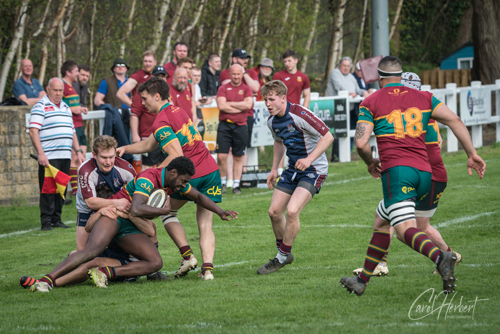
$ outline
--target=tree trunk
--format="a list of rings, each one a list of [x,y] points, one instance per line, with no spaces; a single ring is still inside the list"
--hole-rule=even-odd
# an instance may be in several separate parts
[[[135,11],[136,1],[137,0],[132,0],[131,7],[128,19],[127,28],[127,32],[126,30],[124,37],[123,35],[122,42],[120,48],[120,57],[122,58],[124,57],[126,44],[132,30],[133,24],[133,19]]]
[[[320,4],[320,0],[315,0],[313,15],[312,25],[306,43],[304,52],[304,56],[302,57],[300,71],[305,73],[306,71],[307,64],[308,58],[308,53],[309,53],[316,29],[316,25]]]
[[[194,18],[192,21],[192,22],[187,28],[183,29],[179,38],[179,40],[183,40],[184,34],[185,36],[188,32],[192,31],[198,22],[205,5],[206,1],[207,0],[200,0],[198,8]]]
[[[163,0],[161,3],[159,14],[156,18],[156,22],[155,24],[153,38],[153,42],[150,47],[150,50],[157,51],[163,32],[164,27],[165,17],[169,7],[170,1],[171,0]]]
[[[252,54],[256,46],[258,34],[258,20],[261,7],[261,1],[259,0],[257,4],[257,8],[255,12],[250,21],[250,25],[249,30],[250,31],[249,42],[247,49],[247,51],[251,53]],[[254,58],[250,59],[251,60]]]
[[[354,54],[353,64],[356,64],[359,58],[360,51],[363,44],[363,36],[365,23],[367,10],[368,0],[364,0],[363,11],[363,12],[358,39],[358,43],[356,49],[355,56]]]
[[[221,55],[223,51],[225,42],[226,39],[229,31],[230,24],[234,10],[235,6],[237,0],[231,0],[229,11],[227,15],[226,21],[223,33],[219,43],[218,54]]]
[[[399,19],[400,14],[403,2],[403,0],[399,0],[398,5],[393,22],[391,28],[389,36],[389,40],[391,40],[393,36],[397,23]]]
[[[18,17],[17,17],[15,30],[13,39],[8,53],[7,54],[3,63],[2,70],[0,76],[0,100],[2,102],[6,83],[11,65],[19,44],[22,38],[24,31],[26,20],[29,0],[24,0],[20,8]]]
[[[500,45],[498,42],[498,37],[500,34],[500,27],[498,23],[498,17],[500,17],[500,3],[496,0],[472,0],[473,11],[472,36],[474,51],[474,58],[472,72],[472,80],[479,80],[484,84],[494,84],[496,79],[500,79]]]
[[[74,35],[78,29],[79,24],[88,5],[90,1],[91,0],[87,0],[85,3],[84,7],[81,12],[77,21],[73,29],[70,33],[66,35],[67,31],[68,30],[64,30],[64,34],[65,34],[63,41],[64,44],[68,42]]]
[[[168,33],[166,44],[166,49],[161,60],[160,64],[165,64],[167,61],[168,56],[171,54],[171,42],[176,32],[179,21],[182,15],[183,10],[186,3],[186,0],[182,0],[181,6],[175,14],[174,19],[170,28],[169,35]]]
[[[336,12],[334,23],[333,25],[334,29],[330,42],[327,65],[326,68],[325,79],[325,83],[331,71],[335,68],[336,64],[340,58],[341,46],[343,39],[343,28],[344,14],[347,0],[341,0]]]
[[[63,35],[66,34],[69,29],[69,27],[71,20],[71,16],[74,8],[75,2],[75,0],[70,0],[68,6],[68,8],[64,17],[67,19],[63,20],[64,23],[60,23],[63,25]]]
[[[62,63],[65,61],[63,43],[63,28],[64,30],[63,25],[61,21],[61,23],[57,29],[57,43],[56,64],[56,68],[59,69],[62,67]]]
[[[48,44],[50,39],[60,22],[67,8],[68,4],[68,0],[62,0],[61,7],[55,18],[42,43],[42,59],[40,67],[39,81],[43,85],[46,69],[48,57]]]
[[[52,0],[48,0],[47,4],[45,8],[44,14],[41,21],[37,31],[32,35],[32,38],[34,38],[38,36],[42,31],[45,23],[47,19],[47,17],[51,4]],[[26,43],[26,53],[25,58],[29,58],[30,52],[31,37],[30,39],[29,37]]]

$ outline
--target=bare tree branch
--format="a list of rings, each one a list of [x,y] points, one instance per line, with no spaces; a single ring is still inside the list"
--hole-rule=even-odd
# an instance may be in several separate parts
[[[120,57],[124,58],[126,42],[129,37],[132,30],[133,24],[133,17],[135,12],[136,0],[132,0],[131,7],[128,19],[127,28],[127,30],[122,38],[122,42],[120,48]]]
[[[358,60],[363,40],[363,36],[365,23],[367,10],[368,2],[368,0],[364,0],[363,11],[363,12],[358,39],[358,43],[356,49],[354,58],[353,63],[356,64]]]
[[[161,60],[161,64],[165,64],[169,55],[171,52],[171,40],[172,40],[177,28],[180,19],[185,5],[186,4],[186,0],[182,0],[182,1],[181,5],[178,10],[174,15],[174,19],[170,28],[169,35],[168,33],[166,44],[166,49]]]
[[[393,36],[397,23],[399,19],[400,14],[403,2],[403,0],[399,0],[398,5],[393,22],[391,28],[389,36],[389,40],[391,40]]]
[[[234,10],[235,6],[237,0],[231,0],[229,11],[227,16],[225,25],[223,33],[220,39],[218,51],[218,54],[221,55],[223,51],[225,42],[229,31],[230,24]]]
[[[300,71],[302,72],[306,72],[307,63],[308,59],[308,53],[309,53],[316,29],[316,23],[319,10],[320,6],[320,0],[315,0],[311,30],[310,30],[307,41],[306,40],[305,51],[304,55],[302,58]]]
[[[162,0],[160,7],[159,15],[156,17],[156,21],[154,29],[153,39],[153,43],[151,45],[149,49],[154,51],[156,52],[158,48],[163,32],[164,27],[165,17],[169,7],[170,1],[171,0]]]

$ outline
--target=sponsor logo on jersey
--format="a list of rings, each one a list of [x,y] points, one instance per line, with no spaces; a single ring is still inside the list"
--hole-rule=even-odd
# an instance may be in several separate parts
[[[411,191],[415,190],[415,188],[411,187],[403,187],[402,190],[403,193],[406,194],[410,192]]]
[[[408,93],[408,91],[404,91],[400,92],[402,91],[398,88],[395,88],[392,92],[388,92],[388,94],[396,96],[398,96]]]
[[[147,184],[142,183],[140,186],[144,189],[148,191],[150,194],[151,190],[152,190],[150,185],[145,185]]]
[[[44,108],[45,112],[51,111],[55,111],[55,108],[52,106],[48,106],[50,107],[46,107]]]
[[[144,78],[145,79],[149,77],[149,75],[145,75]]]
[[[190,101],[190,97],[187,93],[186,96],[186,100]]]
[[[208,189],[207,192],[207,194],[212,195],[221,195],[221,188],[220,188],[217,186],[213,186],[213,187]]]
[[[306,176],[312,179],[314,179],[316,177],[314,173],[308,173]]]
[[[304,115],[307,113],[304,111],[302,111],[301,114]]]
[[[238,95],[243,95],[244,93],[244,92],[242,89],[238,91]]]
[[[290,80],[290,77],[286,77],[285,80],[286,81]]]
[[[227,88],[228,91],[233,89],[230,87]]]
[[[300,82],[302,82],[302,78],[299,76],[298,78],[297,76],[297,81]]]
[[[113,181],[114,187],[120,187],[121,185],[120,180],[118,178],[114,178]]]
[[[295,127],[291,124],[288,124],[287,126],[287,130],[290,132],[294,132],[295,131]]]
[[[161,133],[160,136],[160,141],[162,141],[172,134],[170,133],[172,132],[168,131],[164,132],[166,133]]]

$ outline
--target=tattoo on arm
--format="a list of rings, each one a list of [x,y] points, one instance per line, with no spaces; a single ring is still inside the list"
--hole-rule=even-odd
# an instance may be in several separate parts
[[[357,123],[357,124],[355,136],[355,139],[360,139],[365,134],[366,128],[366,124],[361,122]]]

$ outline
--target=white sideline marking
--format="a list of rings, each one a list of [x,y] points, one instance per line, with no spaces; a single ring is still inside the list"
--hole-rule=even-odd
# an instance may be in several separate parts
[[[480,218],[484,216],[488,216],[497,213],[496,211],[494,212],[487,212],[475,215],[458,218],[440,223],[435,225],[436,228],[446,227],[450,225],[458,224],[469,221],[474,220],[478,218]]]
[[[372,225],[348,224],[330,225],[311,225],[301,224],[301,228],[326,228],[324,227],[341,228],[351,227],[356,228],[369,228],[374,226]],[[272,225],[269,224],[265,224],[267,225],[244,225],[240,226],[230,225],[213,225],[213,228],[239,228],[243,229],[254,228],[268,228]]]
[[[234,262],[217,265],[214,265],[214,268],[219,268],[230,267],[243,264],[248,263],[248,261],[242,261],[238,262]],[[175,271],[167,271],[166,273],[169,275],[174,274],[177,272]],[[197,268],[191,271],[196,272],[197,272],[201,270],[201,267],[197,267]]]
[[[12,236],[19,235],[27,233],[34,231],[41,231],[39,226],[39,228],[36,228],[27,230],[17,231],[9,233],[4,234],[0,234],[0,238],[2,238]],[[74,224],[77,222],[73,221],[66,221],[68,222],[64,222],[64,224]]]

